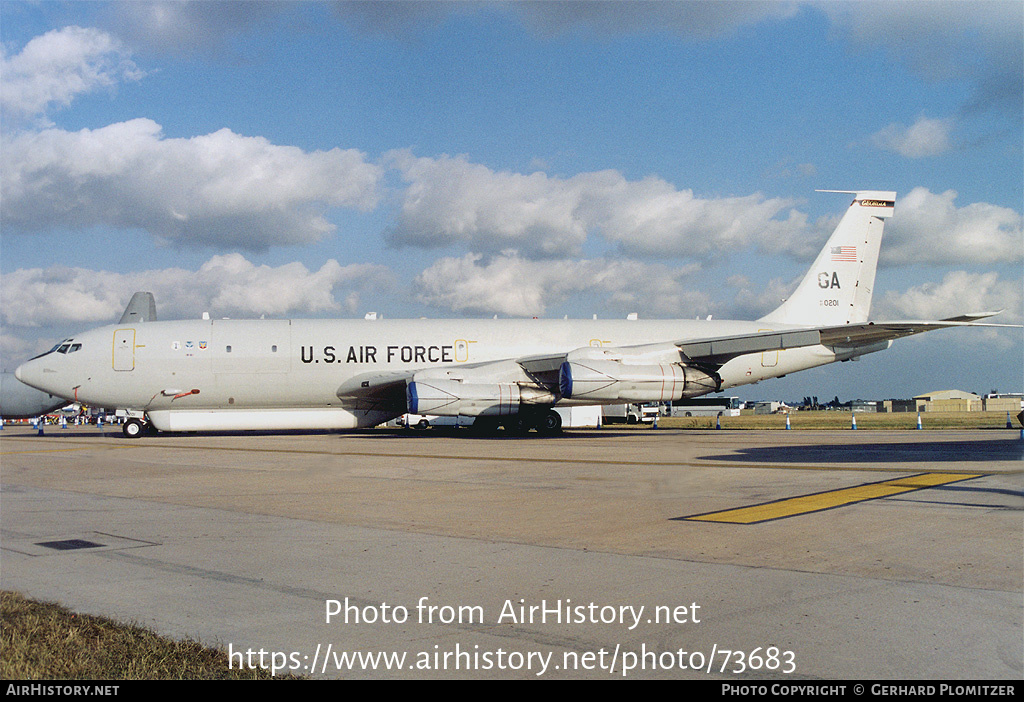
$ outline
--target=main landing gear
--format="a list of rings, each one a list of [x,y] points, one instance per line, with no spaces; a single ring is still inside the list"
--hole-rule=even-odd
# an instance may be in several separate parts
[[[494,417],[478,417],[473,424],[473,429],[482,433],[495,433],[500,425],[507,431],[520,435],[528,434],[532,429],[544,436],[554,436],[562,433],[562,420],[560,414],[553,409],[532,412],[524,412],[501,419]]]
[[[535,426],[538,432],[544,435],[556,435],[561,433],[562,429],[562,419],[560,414],[552,408],[540,417]]]
[[[127,438],[137,438],[147,433],[153,432],[150,424],[140,419],[132,417],[128,419],[122,427],[123,435]]]

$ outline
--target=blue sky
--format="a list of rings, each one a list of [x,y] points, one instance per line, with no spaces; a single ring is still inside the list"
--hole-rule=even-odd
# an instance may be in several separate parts
[[[887,225],[872,317],[916,320],[1005,307],[997,322],[1022,323],[1024,7],[1018,2],[530,2],[526,3],[4,2],[0,2],[2,146],[0,220],[0,351],[5,369],[74,331],[116,320],[134,289],[154,290],[160,316],[360,317],[369,310],[388,317],[531,316],[682,318],[757,318],[790,292],[846,207],[849,198],[814,189],[882,189],[898,191],[896,214]],[[1022,332],[974,329],[937,332],[898,343],[886,353],[749,388],[744,397],[900,397],[954,387],[975,392],[1024,390]]]

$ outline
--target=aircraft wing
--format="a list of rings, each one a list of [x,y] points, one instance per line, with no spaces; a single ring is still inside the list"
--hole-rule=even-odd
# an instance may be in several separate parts
[[[675,346],[691,361],[698,364],[719,366],[736,357],[748,354],[818,345],[821,343],[819,329],[798,329],[778,332],[774,331],[705,339],[680,341],[675,342]]]
[[[410,381],[433,383],[456,380],[468,383],[514,383],[524,387],[531,386],[539,393],[554,393],[559,386],[560,373],[563,363],[572,360],[594,359],[621,361],[628,363],[676,363],[683,361],[706,367],[717,367],[734,357],[750,353],[820,344],[819,332],[815,328],[746,334],[624,347],[584,347],[563,353],[530,356],[464,365],[363,373],[344,381],[335,393],[347,407],[354,409],[404,412],[407,405],[406,390]]]
[[[352,408],[405,411],[407,385],[414,380],[452,380],[480,383],[510,382],[533,386],[539,390],[553,391],[559,387],[559,375],[562,364],[568,361],[612,361],[628,365],[634,365],[681,362],[712,373],[730,360],[743,355],[821,345],[848,349],[871,345],[937,329],[962,326],[1013,327],[1018,325],[981,324],[976,321],[996,313],[978,313],[940,320],[873,322],[825,327],[801,328],[672,341],[624,347],[582,347],[568,352],[506,359],[467,365],[363,373],[347,380],[337,389],[337,397]]]
[[[555,354],[459,365],[362,373],[347,380],[337,389],[336,394],[345,405],[353,409],[393,411],[404,412],[407,405],[406,391],[408,383],[416,379],[424,380],[455,379],[471,382],[518,382],[538,388],[557,388],[559,368],[566,358],[566,354]]]

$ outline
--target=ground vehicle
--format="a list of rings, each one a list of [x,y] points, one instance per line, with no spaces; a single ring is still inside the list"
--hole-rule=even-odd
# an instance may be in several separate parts
[[[462,416],[452,417],[433,415],[405,414],[387,423],[388,426],[423,430],[432,427],[465,427],[472,426],[477,418]],[[600,407],[595,406],[555,408],[561,418],[563,427],[597,427],[600,423]]]
[[[605,405],[603,409],[603,422],[608,423],[623,423],[633,424],[641,422],[653,422],[660,412],[660,406],[656,403],[641,404],[633,403],[629,404]]]
[[[424,430],[432,426],[434,427],[445,426],[449,427],[462,426],[472,426],[474,418],[470,417],[451,417],[432,415],[405,414],[387,423],[391,426]]]
[[[676,417],[701,416],[740,416],[740,400],[736,397],[700,397],[681,400],[672,403],[670,412],[670,416]]]

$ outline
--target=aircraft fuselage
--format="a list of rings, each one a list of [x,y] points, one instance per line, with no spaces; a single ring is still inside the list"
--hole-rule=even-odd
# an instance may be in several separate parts
[[[404,413],[404,408],[354,409],[337,396],[339,386],[348,379],[367,373],[471,365],[511,358],[564,354],[580,347],[624,347],[673,339],[742,334],[768,330],[764,323],[736,321],[542,320],[195,320],[107,326],[74,336],[74,352],[52,352],[21,366],[18,376],[37,388],[94,406],[123,408],[146,412],[158,429],[203,428],[197,414],[189,424],[172,421],[195,412],[217,412],[219,419],[209,425],[223,426],[227,415],[239,418],[234,428],[282,427],[350,428],[375,425]],[[721,368],[722,388],[746,384],[842,359],[833,350],[820,346],[750,354],[731,360]],[[242,418],[241,410],[275,412],[260,418]]]

